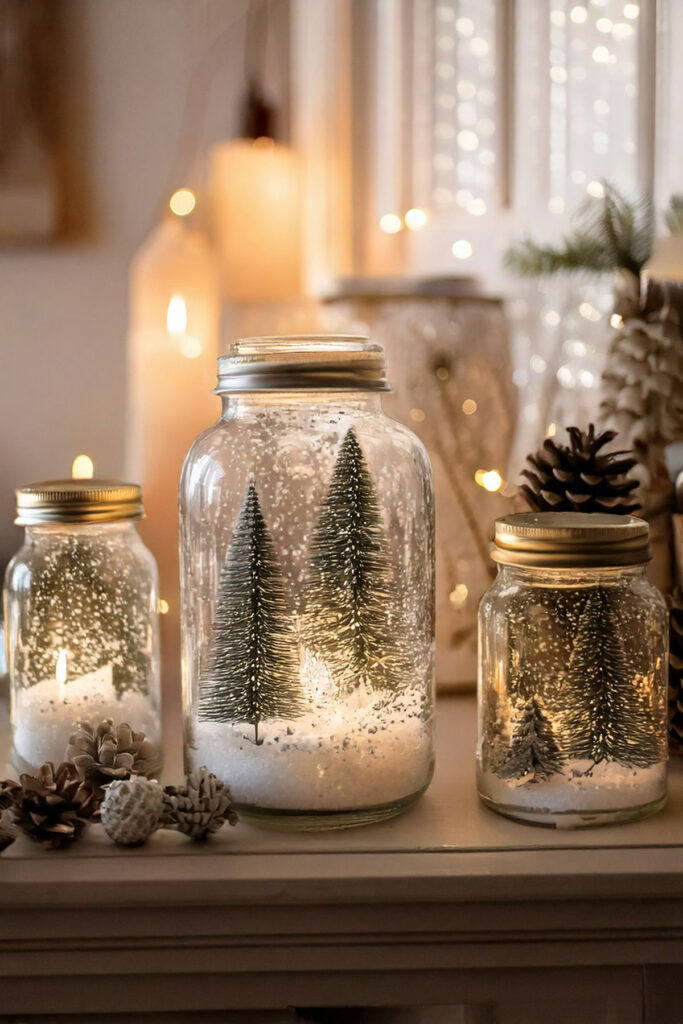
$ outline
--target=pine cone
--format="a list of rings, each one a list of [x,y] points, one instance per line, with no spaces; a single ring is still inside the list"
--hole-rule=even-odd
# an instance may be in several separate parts
[[[77,769],[70,763],[62,762],[56,771],[51,763],[41,764],[36,777],[25,774],[20,775],[20,782],[6,781],[4,789],[10,795],[12,820],[17,827],[32,839],[51,849],[63,846],[78,838],[84,827],[92,817],[97,804],[93,786],[80,778]]]
[[[8,809],[0,810],[0,853],[14,842],[18,831],[13,822],[12,812]]]
[[[101,821],[107,835],[115,842],[121,845],[141,845],[159,828],[163,810],[163,792],[158,782],[136,775],[128,779],[114,781],[107,786],[101,808]]]
[[[660,307],[655,312],[625,319],[621,328],[616,329],[609,348],[602,380],[603,399],[600,410],[601,422],[617,431],[628,446],[662,446],[683,439],[683,347],[677,317],[668,307]]]
[[[218,831],[226,821],[234,826],[239,818],[231,806],[230,790],[203,766],[196,772],[187,776],[186,787],[166,787],[164,791],[164,826],[176,828],[194,840],[205,840],[209,835]]]
[[[124,779],[134,775],[150,776],[159,771],[160,757],[152,743],[146,740],[143,732],[133,732],[128,724],[123,723],[115,727],[112,719],[105,719],[96,724],[86,721],[80,722],[77,731],[71,736],[65,757],[74,764],[82,778],[92,783],[100,800],[104,797],[103,787],[115,779]]]
[[[669,666],[669,746],[671,753],[683,755],[683,589],[678,585],[669,597],[668,602],[670,610],[670,643]]]
[[[601,449],[616,437],[615,431],[606,431],[596,435],[594,425],[590,424],[586,434],[577,427],[569,427],[570,447],[558,444],[548,437],[536,455],[526,456],[531,469],[524,469],[521,474],[529,481],[518,489],[533,511],[575,511],[591,513],[631,514],[641,507],[632,495],[639,482],[625,476],[637,463],[631,452],[623,451],[599,454]]]

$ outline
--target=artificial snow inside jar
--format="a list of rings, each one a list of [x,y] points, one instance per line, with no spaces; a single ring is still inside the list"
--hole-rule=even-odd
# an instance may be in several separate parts
[[[144,734],[160,750],[158,586],[157,565],[137,534],[136,523],[143,514],[140,486],[104,480],[63,480],[33,484],[17,490],[17,524],[25,527],[24,544],[7,566],[4,593],[5,631],[10,682],[10,715],[13,765],[18,772],[33,772],[44,761],[60,764],[78,721],[110,718]],[[149,764],[150,773],[157,773],[161,765],[159,761]]]
[[[218,392],[224,404],[221,418],[195,442],[186,459],[180,487],[182,616],[186,762],[189,771],[205,764],[228,784],[243,815],[273,828],[312,829],[357,825],[392,816],[414,801],[429,784],[433,768],[434,576],[432,475],[425,449],[410,431],[382,415],[379,395],[387,389],[383,349],[360,337],[244,338],[219,360]]]
[[[487,806],[514,819],[558,827],[581,827],[639,819],[660,810],[666,799],[667,742],[666,737],[668,618],[662,594],[647,580],[645,565],[650,558],[647,522],[631,516],[551,512],[513,515],[497,520],[493,557],[498,563],[498,577],[482,600],[480,610],[478,790]]]

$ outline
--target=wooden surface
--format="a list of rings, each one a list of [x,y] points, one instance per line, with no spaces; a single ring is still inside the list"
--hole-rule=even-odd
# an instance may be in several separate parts
[[[86,993],[92,1011],[172,1010],[275,1009],[296,1005],[444,1005],[490,1003],[503,1024],[540,1024],[544,1021],[669,1023],[659,1012],[667,999],[647,971],[683,968],[683,764],[672,764],[669,804],[660,815],[642,823],[569,833],[523,826],[500,818],[478,803],[474,787],[474,699],[452,696],[439,702],[437,770],[433,784],[420,803],[399,819],[363,829],[313,835],[277,834],[242,825],[224,830],[204,847],[165,831],[139,850],[118,850],[95,826],[71,851],[50,853],[22,838],[0,856],[0,1014],[54,1011],[56,996],[64,1013],[76,1013]]]

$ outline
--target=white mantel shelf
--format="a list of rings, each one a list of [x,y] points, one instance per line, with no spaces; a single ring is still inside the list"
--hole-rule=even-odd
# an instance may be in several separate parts
[[[389,823],[343,832],[291,835],[262,831],[241,824],[200,847],[174,833],[160,832],[144,848],[116,849],[96,826],[68,852],[46,852],[22,837],[0,857],[0,1015],[54,1013],[128,1014],[156,1011],[173,1021],[190,1011],[259,1010],[253,1021],[283,1019],[264,1015],[293,1006],[492,1004],[492,1016],[477,1018],[509,1024],[604,1024],[608,1021],[671,1024],[683,1021],[680,980],[683,970],[683,763],[672,764],[669,803],[659,816],[638,824],[578,832],[538,829],[502,819],[478,804],[474,784],[474,699],[453,696],[439,702],[438,770],[431,788],[416,807]]]

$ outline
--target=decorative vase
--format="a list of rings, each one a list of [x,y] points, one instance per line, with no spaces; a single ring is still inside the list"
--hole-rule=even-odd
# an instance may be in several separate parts
[[[142,732],[160,750],[158,588],[157,565],[137,533],[135,522],[143,515],[140,487],[103,480],[63,480],[28,485],[17,490],[17,524],[25,526],[25,543],[7,566],[4,595],[5,626],[10,684],[10,718],[12,737],[12,762],[17,771],[33,773],[45,760],[60,764],[78,720],[112,718]]]
[[[433,759],[433,496],[430,463],[418,439],[382,414],[379,395],[387,389],[382,348],[361,338],[323,336],[241,340],[219,362],[218,392],[224,402],[221,419],[195,442],[186,459],[180,487],[183,662],[187,771],[208,764],[229,787],[241,815],[275,828],[312,829],[355,825],[392,816],[419,796],[431,778]]]
[[[639,819],[657,811],[666,799],[668,615],[661,593],[646,579],[645,564],[649,557],[647,522],[630,516],[553,512],[513,515],[497,521],[494,557],[499,564],[498,577],[482,601],[480,612],[478,787],[483,802],[500,813],[525,822],[566,828],[590,826]]]

